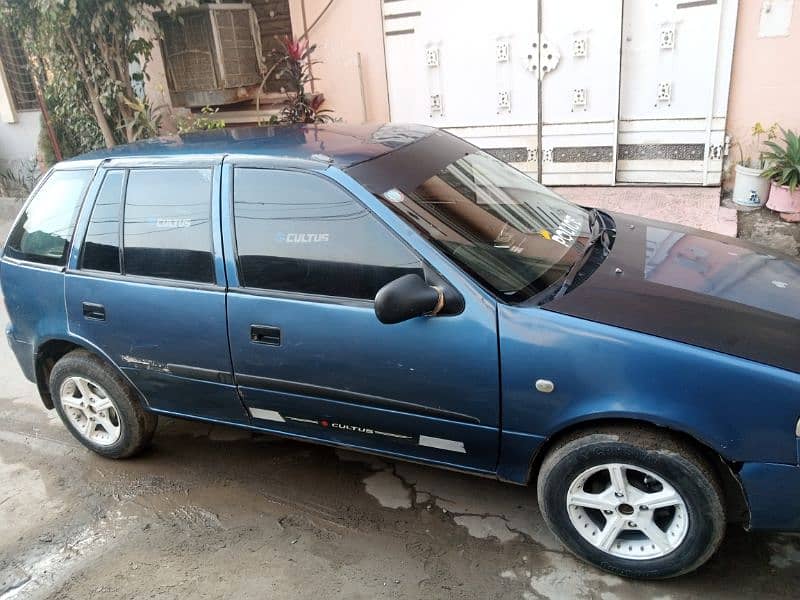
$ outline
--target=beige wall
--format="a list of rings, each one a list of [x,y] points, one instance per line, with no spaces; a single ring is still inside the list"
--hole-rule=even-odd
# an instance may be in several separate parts
[[[318,46],[314,58],[322,62],[314,67],[314,75],[320,80],[315,83],[316,91],[324,93],[326,100],[325,107],[333,109],[335,116],[349,123],[389,121],[389,110],[384,57],[381,0],[336,0],[310,33],[309,40]],[[290,8],[295,37],[303,34],[302,0],[290,0]],[[305,9],[308,25],[312,24],[329,0],[305,0]],[[364,103],[362,103],[358,64],[358,52],[361,56],[363,76]],[[366,104],[366,119],[363,113]]]
[[[727,162],[728,168],[740,159],[735,142],[741,140],[746,149],[749,142],[750,130],[755,122],[760,122],[766,127],[775,121],[785,128],[800,131],[800,77],[798,73],[798,61],[800,57],[800,0],[794,0],[789,35],[785,37],[759,37],[759,27],[763,0],[740,0],[734,51],[731,85],[728,109],[727,131],[733,140]],[[732,173],[728,173],[725,179],[726,187],[732,184]]]

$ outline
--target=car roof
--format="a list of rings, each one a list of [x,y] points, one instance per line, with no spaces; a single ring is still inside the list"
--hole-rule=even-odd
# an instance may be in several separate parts
[[[190,156],[200,156],[241,155],[323,161],[345,168],[382,155],[431,135],[437,129],[421,125],[383,124],[349,125],[335,124],[323,124],[262,126],[244,126],[156,138],[144,141],[91,152],[62,163],[66,166],[71,162],[127,158],[160,158]]]

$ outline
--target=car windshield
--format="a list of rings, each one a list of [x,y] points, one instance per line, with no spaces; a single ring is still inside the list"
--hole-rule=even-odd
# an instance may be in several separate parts
[[[589,212],[565,200],[512,167],[484,152],[475,149],[409,187],[401,183],[377,196],[453,260],[501,298],[513,302],[522,302],[564,278],[575,263],[584,255],[591,235]]]

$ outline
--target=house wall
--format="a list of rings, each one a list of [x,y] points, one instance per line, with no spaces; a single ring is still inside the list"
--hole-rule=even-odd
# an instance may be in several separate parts
[[[729,188],[733,183],[732,166],[740,159],[736,142],[740,139],[746,151],[750,142],[750,131],[754,123],[761,122],[766,128],[775,121],[785,128],[800,132],[800,79],[797,75],[797,60],[800,55],[800,0],[740,0],[734,51],[732,77],[728,108],[727,131],[732,141],[727,162],[728,171],[723,184]],[[764,22],[762,27],[762,12],[766,12]],[[774,37],[765,37],[769,33],[778,34]],[[789,6],[792,13],[788,17]]]
[[[10,167],[13,169],[15,163],[35,159],[37,152],[37,147],[40,129],[40,111],[22,111],[16,113],[17,122],[10,123],[0,120],[0,170]]]
[[[332,109],[335,116],[349,123],[389,121],[389,110],[383,42],[381,0],[337,0],[309,33],[310,42],[318,45],[314,57],[321,62],[313,67],[315,77],[319,79],[315,84],[316,90],[324,93],[326,100],[325,107]],[[295,38],[303,34],[302,0],[290,0],[290,9]],[[328,0],[305,0],[306,23],[310,26],[328,3]],[[361,56],[364,97],[362,101],[358,62],[359,52]]]
[[[15,108],[8,83],[6,71],[1,61],[0,63],[0,170],[10,168],[14,171],[15,163],[22,161],[28,161],[36,158],[39,134],[41,125],[40,110],[28,110],[20,111]]]
[[[155,45],[150,60],[146,66],[147,77],[144,82],[145,94],[150,103],[152,108],[161,118],[162,132],[167,133],[173,133],[177,130],[176,121],[179,117],[188,113],[187,109],[173,107],[170,96],[164,61],[158,44],[158,40],[154,40]],[[145,35],[145,32],[137,32],[138,35]]]

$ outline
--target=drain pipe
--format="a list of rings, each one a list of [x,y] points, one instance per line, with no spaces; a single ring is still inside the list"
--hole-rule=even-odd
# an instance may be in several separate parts
[[[315,19],[309,26],[307,23],[307,17],[306,4],[305,0],[300,0],[302,21],[303,33],[300,39],[307,39],[309,32],[313,29],[326,13],[333,3],[334,0],[330,0]],[[315,88],[311,56],[308,56],[307,59],[310,78],[310,84],[311,94],[315,93]]]
[[[303,32],[302,38],[308,38],[309,28],[307,24],[307,19],[306,4],[305,0],[301,0],[301,9]],[[312,63],[310,55],[306,57],[310,80],[310,90],[313,95],[315,92],[315,81],[313,73]]]

